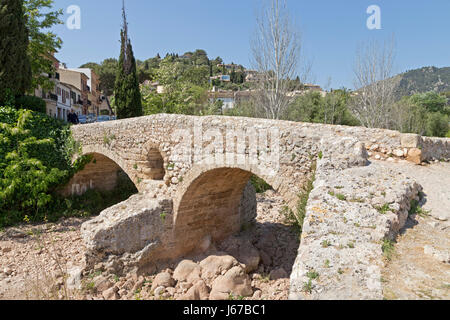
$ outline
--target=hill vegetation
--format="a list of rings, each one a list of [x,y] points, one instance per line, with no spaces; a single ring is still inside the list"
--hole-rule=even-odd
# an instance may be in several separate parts
[[[430,91],[438,92],[439,93],[450,92],[450,67],[439,68],[433,67],[424,67],[422,68],[408,71],[397,76],[398,85],[395,91],[397,98],[400,98],[404,96],[410,96],[419,93],[424,93]]]

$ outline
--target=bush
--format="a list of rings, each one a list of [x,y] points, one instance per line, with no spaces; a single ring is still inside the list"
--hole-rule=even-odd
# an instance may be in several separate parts
[[[431,113],[428,118],[427,125],[426,134],[427,136],[438,137],[445,137],[449,130],[449,124],[448,117],[438,112],[434,112],[436,113]]]
[[[32,221],[38,221],[45,217],[45,213],[54,198],[53,193],[60,185],[65,183],[79,170],[86,164],[86,157],[82,158],[74,164],[71,163],[72,155],[77,151],[70,134],[69,126],[58,120],[49,117],[43,114],[27,110],[16,110],[10,107],[2,107],[0,111],[0,227],[20,222],[27,216]]]
[[[25,109],[33,111],[42,113],[46,114],[46,104],[44,100],[38,97],[32,96],[21,96],[23,97],[16,98],[15,103],[16,108],[19,109]]]

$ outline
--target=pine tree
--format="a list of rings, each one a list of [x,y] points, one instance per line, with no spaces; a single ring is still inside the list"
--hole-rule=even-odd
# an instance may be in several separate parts
[[[143,116],[141,96],[137,73],[136,61],[133,52],[130,40],[128,36],[128,27],[126,19],[125,5],[123,2],[123,27],[121,31],[121,50],[116,77],[114,94],[115,93],[116,114],[118,119],[122,119]]]
[[[9,95],[16,96],[24,95],[26,91],[30,88],[32,78],[30,61],[27,54],[29,41],[29,33],[26,26],[26,18],[23,8],[23,0],[1,0],[0,5],[0,32],[1,36],[0,41],[0,105],[7,100]]]

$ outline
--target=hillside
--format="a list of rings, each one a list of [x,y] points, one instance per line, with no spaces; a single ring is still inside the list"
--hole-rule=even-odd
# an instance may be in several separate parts
[[[408,71],[397,76],[393,79],[400,80],[396,90],[396,96],[399,98],[417,93],[421,93],[429,91],[443,92],[450,91],[450,67],[439,68],[433,67],[424,67],[422,68]]]

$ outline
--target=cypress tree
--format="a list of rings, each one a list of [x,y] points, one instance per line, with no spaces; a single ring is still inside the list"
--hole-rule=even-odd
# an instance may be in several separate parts
[[[30,61],[27,54],[29,41],[28,34],[28,30],[26,26],[26,18],[23,7],[23,0],[0,0],[0,32],[1,36],[0,41],[0,104],[4,103],[9,98],[9,94],[16,97],[23,95],[30,88],[32,77]]]
[[[133,52],[130,40],[128,36],[128,27],[126,19],[125,5],[123,2],[123,26],[121,32],[121,50],[116,77],[114,94],[115,93],[116,114],[118,119],[122,119],[143,116],[142,106],[141,96],[137,72],[136,61]]]

